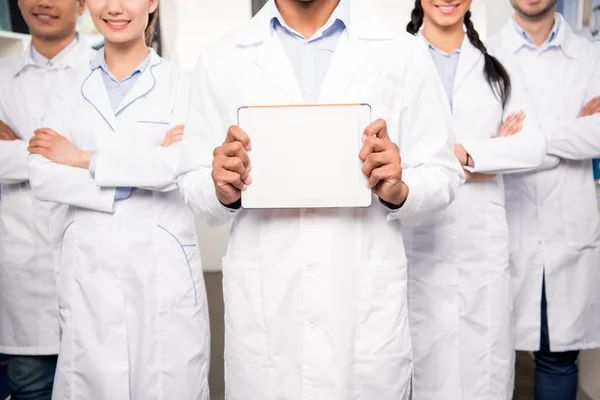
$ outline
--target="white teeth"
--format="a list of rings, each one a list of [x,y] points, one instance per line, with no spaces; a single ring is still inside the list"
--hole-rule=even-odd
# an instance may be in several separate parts
[[[38,15],[38,18],[45,19],[50,19],[53,17],[46,15]]]
[[[108,22],[108,24],[115,26],[123,26],[127,24],[129,22]]]

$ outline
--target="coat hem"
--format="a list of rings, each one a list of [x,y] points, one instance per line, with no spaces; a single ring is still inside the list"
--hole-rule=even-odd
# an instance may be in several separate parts
[[[59,355],[59,345],[54,346],[50,347],[23,347],[1,346],[0,344],[0,354],[19,356],[44,356]]]

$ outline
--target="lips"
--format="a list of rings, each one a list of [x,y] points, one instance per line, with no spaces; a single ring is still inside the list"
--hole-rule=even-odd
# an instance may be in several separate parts
[[[32,13],[35,17],[43,21],[50,21],[58,19],[58,16],[47,13],[39,12],[41,13]]]
[[[131,22],[128,20],[104,20],[105,23],[111,27],[118,29],[121,29],[128,25]]]
[[[451,14],[458,9],[459,5],[457,4],[445,4],[443,5],[435,5],[435,6],[442,14],[447,15]]]

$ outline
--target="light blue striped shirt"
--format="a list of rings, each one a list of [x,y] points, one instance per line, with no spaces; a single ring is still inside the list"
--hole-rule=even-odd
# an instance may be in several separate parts
[[[342,34],[345,30],[349,23],[349,7],[348,0],[341,0],[325,25],[318,30],[311,38],[307,39],[287,25],[280,13],[275,3],[273,3],[271,27],[278,36],[294,71],[306,103],[312,104],[317,103],[321,89],[333,55]]]
[[[437,48],[427,41],[428,47],[442,81],[445,90],[447,94],[451,111],[453,106],[453,95],[454,85],[460,54],[460,49],[458,49],[449,54],[448,54]],[[469,39],[465,36],[464,41]]]
[[[138,80],[140,75],[148,68],[151,58],[150,53],[147,57],[130,75],[119,81],[109,69],[105,61],[104,47],[97,52],[96,56],[91,63],[91,69],[94,70],[100,68],[102,73],[102,77],[113,111],[116,112],[118,108],[128,93]],[[123,200],[130,196],[132,188],[128,187],[117,187],[115,195],[115,200]],[[89,165],[89,170],[92,178],[95,178],[95,173],[97,161],[97,153],[92,158]]]

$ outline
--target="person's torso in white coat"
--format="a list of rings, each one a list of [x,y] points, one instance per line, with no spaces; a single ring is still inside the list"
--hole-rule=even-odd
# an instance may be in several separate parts
[[[541,295],[544,272],[545,276],[551,351],[564,351],[600,347],[600,292],[597,287],[600,277],[600,223],[591,160],[563,160],[557,167],[523,175],[506,177],[506,206],[510,230],[511,270],[513,278],[514,306],[517,350],[538,351],[540,344],[541,308]],[[499,35],[491,39],[491,46],[495,52],[513,61],[509,70],[511,74],[520,77],[527,90],[543,134],[548,137],[557,127],[575,122],[585,102],[600,94],[600,54],[588,40],[574,34],[566,21],[558,13],[562,23],[554,40],[539,49],[527,42],[517,31],[514,20],[510,20]]]
[[[99,68],[83,73],[64,92],[56,93],[43,126],[53,129],[73,142],[78,148],[98,152],[94,180],[89,171],[55,164],[40,156],[31,155],[29,167],[32,187],[36,198],[69,204],[59,252],[59,295],[61,330],[61,348],[53,398],[59,400],[80,398],[99,399],[208,399],[207,383],[209,338],[205,290],[193,218],[183,203],[175,182],[175,172],[180,152],[179,145],[160,147],[168,128],[184,122],[189,91],[189,78],[152,52],[150,63],[114,113],[111,107]],[[114,201],[116,187],[134,187],[127,200]]]
[[[14,131],[19,139],[12,141],[0,141],[0,182],[1,188],[0,213],[0,353],[26,355],[44,355],[59,354],[59,329],[55,271],[53,264],[52,245],[53,237],[61,228],[50,221],[61,221],[66,208],[35,200],[31,192],[27,167],[28,153],[27,148],[29,140],[42,120],[52,90],[62,75],[75,76],[78,70],[89,64],[94,52],[84,39],[77,39],[47,65],[37,64],[33,58],[31,45],[22,52],[0,60],[0,119]]]
[[[415,396],[419,399],[511,399],[513,383],[513,354],[508,239],[508,229],[504,206],[504,190],[501,175],[482,182],[467,183],[461,187],[454,202],[446,209],[423,223],[406,229],[404,236],[409,268],[409,302],[415,362]],[[532,170],[540,165],[544,156],[545,144],[527,100],[524,87],[512,76],[512,93],[505,107],[492,90],[484,74],[484,54],[473,46],[465,34],[461,49],[453,88],[452,131],[456,143],[462,143],[473,158],[476,172],[502,173]],[[502,123],[509,115],[522,110],[528,113],[522,131],[513,137],[495,138]],[[430,46],[421,35],[425,46]]]
[[[461,174],[460,166],[449,149],[447,118],[438,118],[443,113],[442,92],[430,79],[434,67],[425,49],[408,35],[399,40],[366,11],[360,11],[358,2],[350,2],[350,24],[340,39],[322,88],[318,103],[370,103],[374,116],[387,119],[391,139],[399,144],[404,166],[404,179],[412,192],[400,211],[390,212],[374,197],[372,207],[363,209],[275,209],[230,211],[218,202],[211,177],[212,151],[223,142],[228,126],[236,124],[237,107],[248,105],[302,104],[303,100],[293,70],[277,37],[270,29],[269,11],[272,1],[246,27],[211,45],[199,59],[182,157],[180,183],[187,205],[214,225],[233,220],[227,253],[223,261],[225,309],[225,360],[226,394],[229,399],[366,399],[395,400],[408,398],[411,368],[411,353],[406,302],[406,264],[399,219],[410,216],[424,217],[448,206],[460,184]]]

